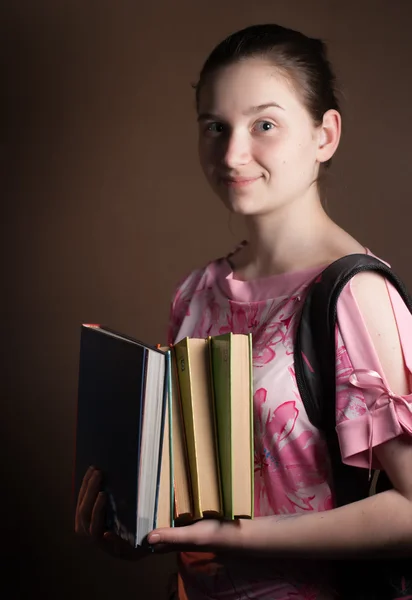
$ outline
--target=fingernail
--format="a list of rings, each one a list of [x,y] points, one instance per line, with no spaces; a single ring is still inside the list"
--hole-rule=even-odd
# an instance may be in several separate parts
[[[154,544],[160,541],[160,535],[158,534],[152,534],[148,536],[148,541],[150,544]]]

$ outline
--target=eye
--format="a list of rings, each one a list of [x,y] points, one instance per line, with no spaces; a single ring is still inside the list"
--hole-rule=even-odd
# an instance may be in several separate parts
[[[222,123],[218,122],[210,122],[205,125],[204,131],[209,134],[219,134],[223,132],[224,130],[224,126]]]
[[[264,132],[269,131],[275,128],[274,124],[268,121],[260,121],[256,123],[255,124],[253,128],[253,129],[258,131],[259,132]]]

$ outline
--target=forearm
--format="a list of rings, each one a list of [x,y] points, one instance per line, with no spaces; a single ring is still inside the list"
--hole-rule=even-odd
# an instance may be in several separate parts
[[[328,558],[332,559],[356,557],[356,558],[377,556],[412,555],[412,502],[393,489],[352,504],[325,512],[288,516],[263,517],[241,522],[238,530],[239,546],[242,551],[267,554],[285,557],[289,555],[304,558]]]
[[[225,521],[203,520],[189,526],[157,530],[149,535],[149,544],[155,544],[158,551],[178,550],[260,555],[282,559],[292,558],[311,559],[328,559],[388,557],[412,557],[412,499],[392,489],[361,501],[328,511],[279,516],[258,517],[252,520]]]

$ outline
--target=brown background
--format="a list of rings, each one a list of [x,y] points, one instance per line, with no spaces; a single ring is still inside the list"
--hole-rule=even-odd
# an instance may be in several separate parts
[[[195,81],[203,60],[216,42],[235,29],[257,22],[278,22],[327,39],[344,96],[344,137],[329,178],[329,209],[336,220],[379,255],[390,261],[412,289],[409,234],[411,217],[409,173],[412,134],[411,81],[412,38],[410,31],[412,4],[409,0],[332,1],[320,0],[256,0],[244,4],[236,0],[178,1],[99,0],[11,0],[0,5],[1,117],[1,160],[3,269],[2,350],[3,380],[1,431],[2,448],[2,545],[14,591],[7,598],[25,598],[24,587],[47,598],[107,598],[111,597],[162,598],[167,573],[173,569],[173,559],[157,557],[139,565],[121,564],[76,540],[72,532],[71,486],[80,322],[101,322],[154,343],[165,341],[169,302],[175,282],[191,268],[228,251],[242,235],[241,224],[229,218],[203,181],[196,158],[196,130],[191,83]]]

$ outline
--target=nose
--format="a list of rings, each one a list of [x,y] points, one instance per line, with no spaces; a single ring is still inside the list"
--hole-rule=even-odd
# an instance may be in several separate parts
[[[250,141],[248,140],[246,132],[242,131],[237,131],[232,130],[226,138],[223,150],[223,164],[229,169],[234,169],[240,166],[243,166],[249,163],[251,159],[251,154]]]

